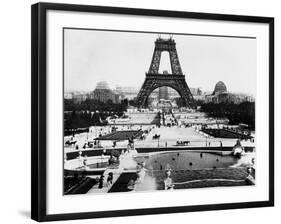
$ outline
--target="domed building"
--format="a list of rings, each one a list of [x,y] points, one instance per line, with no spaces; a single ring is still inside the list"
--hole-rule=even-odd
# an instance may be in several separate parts
[[[243,94],[236,94],[228,92],[225,83],[221,81],[220,81],[216,83],[214,90],[211,95],[206,95],[205,97],[205,101],[208,103],[236,103],[236,104],[247,101],[250,102],[254,101],[253,100],[250,96]]]
[[[220,81],[216,83],[214,90],[212,95],[218,94],[225,93],[227,92],[227,88],[225,84],[223,83],[225,82]]]
[[[98,89],[103,89],[110,90],[108,83],[105,81],[101,81],[99,82],[98,82],[95,89],[97,90]]]
[[[96,100],[103,102],[106,102],[110,100],[114,103],[119,103],[120,101],[120,96],[119,94],[115,94],[109,87],[108,83],[104,81],[100,81],[102,82],[98,82],[94,91],[90,94],[90,98]]]
[[[227,88],[224,82],[220,81],[218,82],[217,82],[211,95],[207,95],[205,98],[206,102],[218,103],[225,102],[229,102],[233,100],[231,99],[233,94],[231,94],[227,92]]]

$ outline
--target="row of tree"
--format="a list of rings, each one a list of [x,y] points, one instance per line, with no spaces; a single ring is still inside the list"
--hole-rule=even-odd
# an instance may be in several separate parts
[[[106,118],[110,116],[116,116],[118,117],[123,116],[127,106],[127,102],[114,103],[110,100],[106,103],[95,100],[88,99],[80,103],[75,103],[71,100],[65,99],[64,102],[64,129],[71,129],[84,128],[95,125],[106,125],[107,123]]]
[[[80,102],[82,103],[74,103],[73,100],[69,99],[64,99],[64,111],[104,111],[121,112],[125,111],[128,103],[126,100],[120,102],[122,103],[113,103],[113,101],[111,100],[106,101],[108,102],[102,102],[97,100],[89,99],[85,99],[87,100]]]
[[[132,104],[134,102],[129,102],[126,100],[124,100],[120,103],[114,103],[111,101],[106,102],[106,103],[95,100],[88,99],[78,104],[75,103],[71,100],[64,99],[64,108],[65,112],[64,119],[65,129],[85,128],[94,125],[106,125],[106,118],[109,116],[123,116],[126,109],[128,105],[128,103]],[[239,104],[229,103],[221,103],[219,104],[211,103],[195,102],[201,106],[200,111],[207,113],[208,117],[219,118],[225,118],[229,119],[229,123],[235,125],[235,124],[244,123],[248,125],[251,129],[255,128],[255,102],[244,102]],[[180,100],[178,103],[180,104]]]
[[[229,124],[235,125],[241,123],[243,123],[249,125],[249,128],[254,129],[255,127],[255,103],[253,102],[243,102],[239,104],[229,103],[223,103],[217,104],[211,103],[201,104],[201,111],[207,113],[208,117],[219,118],[225,118],[229,119]]]
[[[88,111],[73,111],[70,113],[64,113],[64,128],[66,129],[70,129],[85,128],[94,125],[106,125],[106,121],[105,120],[108,115],[109,114],[103,113],[96,113],[94,112],[92,113]]]

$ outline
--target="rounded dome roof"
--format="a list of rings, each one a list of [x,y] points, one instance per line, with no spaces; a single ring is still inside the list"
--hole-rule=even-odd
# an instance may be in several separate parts
[[[101,81],[97,83],[96,88],[97,89],[109,89],[109,86],[107,82],[105,81]]]
[[[213,94],[218,93],[228,92],[227,91],[227,89],[225,84],[223,83],[225,82],[220,81],[216,83]]]

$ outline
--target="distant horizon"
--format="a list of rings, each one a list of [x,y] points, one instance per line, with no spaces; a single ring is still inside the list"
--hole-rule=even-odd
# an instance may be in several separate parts
[[[134,88],[138,91],[140,90],[141,86],[138,87],[134,86],[130,86],[126,85],[122,86],[121,85],[117,85],[113,87],[108,82],[109,86],[108,84],[110,90],[114,90],[118,87],[125,88],[123,87],[128,88]],[[91,92],[95,90],[95,88],[93,89],[83,89],[85,90],[79,89],[68,89],[70,90],[64,89],[66,91],[64,91],[65,93],[76,92]],[[203,93],[212,93],[214,91],[214,87],[212,90],[205,90],[199,87],[195,87],[189,86],[190,89],[195,88],[195,89],[199,88],[202,92]],[[244,92],[237,92],[229,91],[227,90],[228,93],[241,94],[249,95],[250,96],[255,96],[250,93]],[[99,81],[102,82],[104,81]],[[215,85],[214,86],[215,88]]]
[[[105,81],[109,84],[110,89],[115,89],[116,86],[127,87],[131,86],[139,90],[145,79],[145,74],[148,70],[151,62],[154,48],[154,41],[159,37],[155,34],[147,33],[89,30],[66,29],[64,37],[64,56],[65,61],[64,70],[64,84],[65,92],[90,92],[94,90],[98,82]],[[244,94],[256,97],[256,39],[225,37],[191,36],[187,35],[172,35],[175,41],[181,67],[185,76],[187,84],[190,88],[199,88],[204,92],[212,92],[215,86],[218,81],[223,81],[230,93]],[[169,58],[167,52],[162,52],[159,71],[161,74],[164,70],[171,71]],[[164,34],[162,38],[167,38]]]
[[[89,93],[94,91],[96,89],[90,90],[67,90],[65,89],[64,93],[82,92]],[[241,94],[251,96],[255,98],[255,96],[253,94],[244,92],[239,92],[227,91],[227,93],[237,94]],[[202,90],[201,88],[199,89],[203,91],[202,92],[202,94],[207,93],[212,93],[214,90],[215,89],[211,90]],[[111,90],[115,90],[116,88],[118,86],[115,86],[115,88],[108,88]],[[134,87],[132,86],[119,86],[122,87]],[[199,87],[189,87],[190,89],[195,88],[199,88]],[[136,90],[139,91],[141,87],[140,87]]]

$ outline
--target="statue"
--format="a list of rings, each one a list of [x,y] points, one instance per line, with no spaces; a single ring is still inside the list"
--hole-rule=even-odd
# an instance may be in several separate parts
[[[238,139],[232,150],[233,155],[238,157],[240,158],[244,153],[244,149],[241,145],[241,143],[239,139]]]
[[[168,163],[166,167],[166,171],[165,175],[166,173],[166,178],[164,180],[164,189],[167,190],[172,190],[174,189],[174,185],[171,177],[171,168],[169,164]]]

